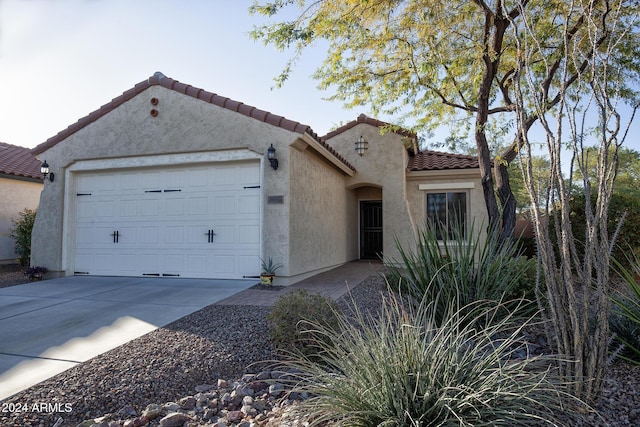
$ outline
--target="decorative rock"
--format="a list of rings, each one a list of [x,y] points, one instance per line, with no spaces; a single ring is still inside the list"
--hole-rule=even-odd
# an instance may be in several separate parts
[[[241,411],[229,411],[226,416],[227,421],[230,422],[237,422],[243,419],[245,414]]]
[[[152,420],[159,417],[163,415],[164,413],[163,407],[157,404],[149,404],[143,412],[143,417],[150,419],[148,420]]]
[[[253,396],[255,392],[254,391],[251,387],[246,385],[247,384],[241,384],[236,387],[235,391],[237,395],[242,397],[249,396]]]
[[[119,410],[118,409],[117,414],[123,417],[134,417],[138,415],[136,410],[130,405],[126,405]]]
[[[205,410],[202,416],[204,420],[210,420],[215,416],[217,415],[218,411],[217,409],[216,409],[209,408]]]
[[[181,413],[171,413],[160,420],[159,427],[181,427],[188,421],[192,419],[188,416]]]
[[[222,379],[218,379],[217,383],[217,387],[220,388],[227,388],[228,386],[228,382],[226,380]]]
[[[164,410],[169,413],[172,412],[176,412],[180,409],[180,405],[174,402],[167,402],[163,407]]]
[[[216,386],[208,384],[207,384],[203,384],[195,387],[195,391],[199,393],[206,392],[211,390]]]
[[[284,392],[284,388],[282,384],[278,383],[274,383],[269,386],[269,392],[268,390],[269,395],[276,397],[278,397]]]
[[[196,399],[192,396],[188,396],[179,400],[178,403],[182,409],[190,410],[196,407]]]

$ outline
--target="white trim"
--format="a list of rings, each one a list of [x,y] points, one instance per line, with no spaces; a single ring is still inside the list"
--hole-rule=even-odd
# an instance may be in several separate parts
[[[475,182],[452,182],[450,183],[442,183],[420,184],[418,185],[419,190],[428,191],[441,191],[456,190],[460,190],[475,189]]]
[[[262,155],[248,149],[238,149],[236,150],[228,150],[158,155],[148,156],[129,157],[106,159],[84,160],[80,160],[68,167],[66,172],[94,171],[112,169],[146,167],[155,167],[179,165],[218,162],[249,160],[258,160],[262,158]]]

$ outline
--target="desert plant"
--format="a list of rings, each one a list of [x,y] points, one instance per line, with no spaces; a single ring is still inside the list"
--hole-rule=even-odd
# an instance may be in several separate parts
[[[315,331],[317,344],[322,350],[317,363],[303,357],[286,362],[282,368],[294,373],[288,385],[295,393],[308,393],[313,397],[292,408],[301,416],[307,416],[312,425],[336,422],[349,426],[499,426],[561,425],[557,418],[567,416],[566,399],[572,399],[557,387],[544,358],[521,358],[518,352],[526,348],[517,340],[523,324],[516,328],[510,315],[482,330],[475,329],[469,313],[482,317],[493,316],[496,310],[494,303],[475,302],[473,308],[450,311],[442,325],[432,304],[422,304],[415,308],[405,308],[398,297],[393,295],[385,303],[379,316],[367,316],[357,311],[356,321],[340,318],[340,334],[322,324],[311,322],[306,329]]]
[[[269,257],[266,261],[262,259],[261,260],[261,264],[262,274],[271,275],[275,275],[275,273],[278,269],[282,267],[284,265],[280,264],[274,263],[272,257]]]
[[[401,259],[394,262],[390,269],[389,282],[400,291],[408,295],[415,301],[420,302],[425,298],[429,301],[440,301],[436,309],[443,318],[451,303],[458,307],[472,307],[471,303],[478,300],[493,301],[508,301],[502,307],[535,311],[535,261],[519,257],[516,245],[501,242],[499,233],[490,233],[484,238],[472,225],[466,233],[460,228],[454,230],[453,238],[448,238],[446,233],[437,233],[438,224],[429,224],[420,231],[415,249],[404,248],[397,242]],[[523,300],[529,301],[523,305]]]
[[[36,215],[36,210],[25,209],[19,213],[19,218],[12,220],[13,225],[10,229],[9,235],[15,240],[15,252],[18,256],[17,259],[21,266],[25,266],[29,264],[31,251],[31,237]]]
[[[628,290],[619,292],[613,296],[614,305],[610,322],[611,331],[616,334],[614,339],[624,346],[623,350],[618,356],[630,362],[640,365],[640,285],[636,278],[640,273],[640,263],[636,257],[633,257],[633,261],[628,261],[629,265],[633,266],[633,270],[628,269],[614,259],[613,262],[616,270],[624,281],[628,286]]]
[[[296,290],[281,296],[267,316],[270,330],[271,342],[282,357],[287,357],[292,354],[299,354],[311,357],[318,351],[318,337],[304,328],[310,322],[337,330],[339,317],[337,305],[334,301],[319,294],[313,294],[303,290]]]

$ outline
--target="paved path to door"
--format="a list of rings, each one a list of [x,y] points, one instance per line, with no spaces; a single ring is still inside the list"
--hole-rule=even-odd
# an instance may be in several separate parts
[[[211,304],[220,301],[255,284],[256,280],[212,280],[156,278],[91,277],[72,276],[0,289],[0,400],[10,396],[69,368]]]

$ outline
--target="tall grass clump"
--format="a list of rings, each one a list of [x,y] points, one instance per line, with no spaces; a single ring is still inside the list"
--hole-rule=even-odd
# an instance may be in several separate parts
[[[615,333],[615,340],[623,346],[623,350],[617,356],[634,364],[640,365],[640,284],[637,279],[640,275],[640,262],[635,258],[627,264],[631,266],[631,270],[614,260],[615,269],[629,288],[619,292],[613,296],[613,300],[614,304],[610,321],[611,331]]]
[[[433,303],[405,309],[399,297],[391,295],[378,317],[366,316],[356,310],[355,321],[342,318],[339,333],[320,324],[308,324],[306,329],[323,336],[320,362],[301,357],[286,363],[284,368],[293,373],[289,385],[292,392],[307,393],[312,397],[291,408],[295,416],[305,417],[312,426],[335,422],[343,426],[507,426],[562,425],[559,417],[568,417],[567,396],[554,384],[548,362],[540,357],[521,357],[526,348],[517,339],[523,325],[515,326],[512,317],[506,316],[482,330],[476,329],[469,313],[483,317],[495,315],[496,306],[476,301],[472,310],[451,311],[444,322],[437,321]]]
[[[454,229],[450,239],[445,232],[438,232],[439,224],[428,224],[419,233],[415,248],[404,248],[398,242],[397,247],[401,258],[393,262],[388,277],[392,287],[416,301],[440,301],[440,317],[444,316],[444,311],[451,303],[456,307],[471,307],[474,301],[506,301],[501,307],[511,309],[518,308],[523,314],[528,315],[536,311],[535,300],[536,261],[519,256],[517,245],[501,242],[499,233],[489,232],[485,236],[476,230],[474,224],[466,231],[461,228]]]

